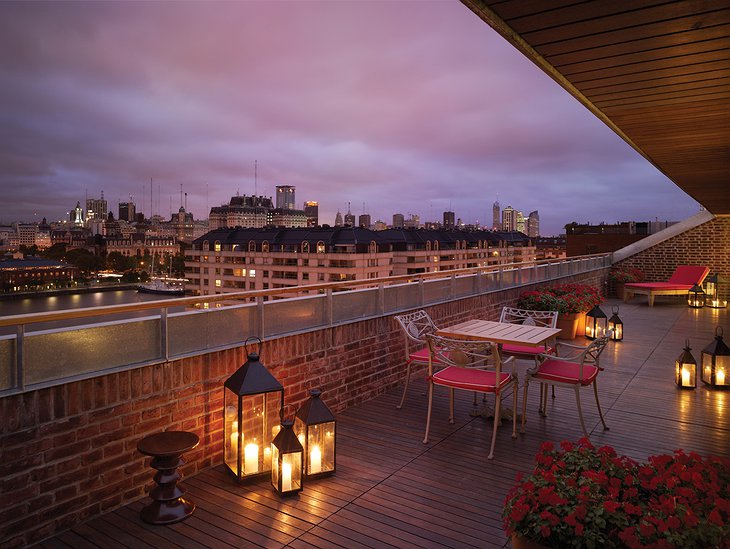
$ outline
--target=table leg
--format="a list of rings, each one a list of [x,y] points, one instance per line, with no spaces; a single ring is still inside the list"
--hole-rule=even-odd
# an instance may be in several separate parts
[[[156,457],[152,459],[151,466],[158,471],[153,478],[157,485],[148,493],[154,501],[143,508],[140,514],[143,521],[152,524],[160,525],[174,523],[185,519],[192,514],[195,509],[194,503],[182,497],[186,491],[176,484],[183,477],[177,469],[185,463],[179,455],[165,457]]]

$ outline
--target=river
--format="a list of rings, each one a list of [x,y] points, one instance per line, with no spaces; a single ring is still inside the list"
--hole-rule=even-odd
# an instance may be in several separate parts
[[[0,317],[33,313],[76,309],[152,301],[168,299],[179,296],[168,297],[164,295],[139,293],[135,290],[114,290],[62,295],[27,297],[0,301]],[[156,309],[137,312],[124,313],[84,319],[41,323],[27,326],[26,331],[46,330],[60,327],[94,323],[120,319],[147,316],[159,314]],[[12,326],[0,327],[0,335],[15,334],[16,328]],[[183,310],[182,306],[170,309],[170,312]]]

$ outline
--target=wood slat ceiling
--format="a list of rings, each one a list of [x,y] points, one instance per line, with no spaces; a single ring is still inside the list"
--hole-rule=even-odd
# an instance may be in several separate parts
[[[687,0],[671,2],[659,0],[597,0],[593,1],[549,0],[461,0],[465,5],[501,34],[580,101],[682,189],[715,215],[730,215],[730,3],[726,0]]]

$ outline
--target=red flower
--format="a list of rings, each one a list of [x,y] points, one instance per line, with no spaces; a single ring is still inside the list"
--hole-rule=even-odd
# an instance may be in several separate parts
[[[546,526],[544,525],[540,527],[540,530],[541,536],[546,538],[550,536],[551,532],[550,526]]]
[[[720,514],[717,509],[713,509],[709,515],[708,519],[710,523],[715,524],[719,526],[723,526],[724,522]]]
[[[603,505],[605,510],[609,513],[613,513],[617,511],[617,510],[621,508],[621,504],[617,502],[613,501],[604,501]]]

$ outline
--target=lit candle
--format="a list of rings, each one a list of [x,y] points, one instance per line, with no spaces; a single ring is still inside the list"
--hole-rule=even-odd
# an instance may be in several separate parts
[[[271,451],[270,447],[265,447],[264,450],[264,469],[270,469],[271,467]]]
[[[299,433],[297,436],[298,439],[300,443],[303,447],[305,444],[305,440],[304,433]]]
[[[258,472],[258,451],[259,449],[257,444],[253,443],[250,443],[245,446],[244,453],[245,462],[244,465],[244,473],[248,475],[249,474],[253,474]]]
[[[725,373],[724,369],[718,369],[716,373],[716,384],[719,385],[724,385],[725,383]]]
[[[684,367],[682,367],[682,373],[681,371],[682,377],[682,386],[690,386],[690,373],[688,369]]]
[[[286,492],[291,490],[292,486],[292,465],[286,459],[282,464],[282,491]]]
[[[309,474],[315,474],[320,473],[322,468],[321,465],[321,451],[319,445],[314,445],[311,450],[310,455],[310,469]]]

